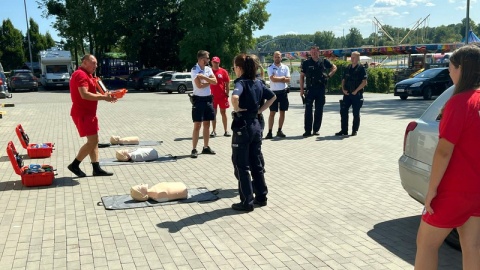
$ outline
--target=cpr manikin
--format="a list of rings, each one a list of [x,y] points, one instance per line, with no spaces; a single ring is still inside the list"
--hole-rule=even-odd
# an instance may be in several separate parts
[[[119,145],[117,144],[124,145],[138,145],[139,143],[139,137],[135,136],[124,137],[116,136],[112,135],[110,139],[110,143],[113,145]]]
[[[128,149],[123,149],[116,151],[116,157],[118,161],[123,161],[140,162],[151,161],[155,160],[159,158],[158,153],[155,149],[151,148],[136,148],[138,149],[126,150]]]
[[[164,202],[181,199],[185,199],[189,196],[185,184],[178,182],[164,182],[155,185],[148,189],[148,184],[142,184],[134,186],[130,190],[132,198],[137,201],[147,201],[149,198],[158,202]]]

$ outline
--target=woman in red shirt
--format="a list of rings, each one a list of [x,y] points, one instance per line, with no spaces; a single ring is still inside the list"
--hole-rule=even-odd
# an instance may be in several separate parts
[[[443,108],[442,117],[439,128],[439,141],[434,154],[428,190],[425,201],[425,208],[417,237],[417,250],[415,264],[415,270],[438,269],[438,249],[452,229],[457,228],[459,234],[462,251],[463,269],[480,269],[480,116],[480,47],[476,45],[467,45],[454,52],[450,58],[449,70],[455,89],[452,96]]]

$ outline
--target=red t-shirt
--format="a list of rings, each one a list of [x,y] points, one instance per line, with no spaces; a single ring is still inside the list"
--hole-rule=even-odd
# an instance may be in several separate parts
[[[212,69],[215,76],[217,80],[217,84],[215,85],[210,85],[211,91],[215,99],[216,98],[226,98],[225,91],[226,87],[225,84],[229,84],[230,80],[228,72],[224,69],[222,68],[218,68],[220,69],[214,70]]]
[[[88,91],[92,93],[96,93],[96,89],[95,82],[93,76],[80,66],[72,75],[70,81],[70,90],[72,105],[70,116],[82,116],[86,115],[95,116],[97,108],[98,101],[94,101],[86,100],[82,98],[78,89],[80,87],[88,87]]]
[[[450,191],[475,194],[480,194],[480,90],[473,90],[454,95],[446,104],[439,127],[439,137],[445,139],[455,145],[449,164],[437,190],[440,191]]]

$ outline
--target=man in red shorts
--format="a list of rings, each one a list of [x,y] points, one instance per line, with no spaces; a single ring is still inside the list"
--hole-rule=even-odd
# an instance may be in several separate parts
[[[229,103],[228,99],[229,95],[229,86],[230,80],[228,72],[224,69],[220,67],[220,58],[216,56],[212,58],[212,69],[217,81],[216,85],[211,84],[210,86],[213,97],[213,104],[215,115],[213,122],[213,130],[210,135],[210,137],[216,137],[216,123],[217,107],[220,107],[220,113],[221,113],[224,130],[224,136],[229,137],[231,136],[227,130],[227,122],[226,109],[229,108]]]
[[[67,168],[78,177],[84,177],[87,175],[78,167],[86,156],[90,156],[91,161],[93,168],[93,176],[110,176],[114,173],[107,172],[100,168],[99,164],[98,141],[98,132],[99,128],[96,113],[98,100],[103,100],[111,102],[115,102],[116,98],[112,97],[109,93],[101,94],[97,93],[96,89],[95,80],[92,75],[95,71],[97,66],[97,60],[93,55],[87,54],[82,59],[82,64],[72,75],[70,82],[70,90],[72,106],[70,115],[78,130],[80,137],[86,137],[87,141],[80,149],[76,157],[72,163]]]

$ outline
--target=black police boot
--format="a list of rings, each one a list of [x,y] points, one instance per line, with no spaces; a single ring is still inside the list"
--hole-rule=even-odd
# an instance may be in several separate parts
[[[303,137],[308,137],[312,136],[311,132],[305,132],[303,135]]]
[[[357,136],[357,131],[353,131],[351,135],[352,136]]]
[[[254,210],[253,204],[252,206],[246,206],[241,203],[234,203],[236,204],[232,204],[232,209],[237,211],[241,211],[250,212]]]
[[[340,131],[336,133],[335,132],[335,136],[348,136],[348,132],[344,131]]]
[[[260,207],[267,206],[267,202],[266,200],[264,201],[258,201],[255,199],[254,198],[253,204]]]

